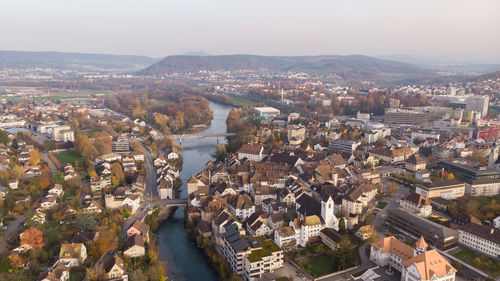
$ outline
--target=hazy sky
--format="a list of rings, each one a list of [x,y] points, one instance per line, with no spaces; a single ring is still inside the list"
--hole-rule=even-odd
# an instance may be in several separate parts
[[[88,0],[0,0],[0,50],[58,51],[145,55],[159,57],[193,51],[202,51],[213,54],[307,55],[330,54],[350,54],[383,55],[404,54],[451,57],[462,60],[479,60],[485,62],[500,62],[500,0],[494,0],[301,0]]]

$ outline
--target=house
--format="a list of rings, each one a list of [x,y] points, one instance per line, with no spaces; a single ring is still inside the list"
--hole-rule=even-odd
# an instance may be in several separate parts
[[[406,197],[400,200],[399,204],[401,208],[402,208],[410,212],[415,213],[421,216],[426,217],[430,216],[432,213],[432,207],[430,203],[430,200],[419,194],[415,193],[411,193]]]
[[[274,231],[274,242],[282,249],[287,250],[295,248],[297,244],[296,237],[295,229],[289,226],[284,226]]]
[[[373,227],[369,225],[364,225],[366,226],[362,226],[355,232],[355,236],[359,238],[363,241],[368,239],[372,236],[374,231]]]
[[[59,257],[59,262],[66,264],[67,267],[74,267],[79,266],[83,264],[87,257],[87,249],[83,243],[63,243],[60,250]]]
[[[240,194],[238,195],[231,195],[227,196],[227,201],[229,205],[231,213],[236,217],[244,220],[251,216],[255,211],[255,205],[251,198],[246,194]]]
[[[84,212],[100,214],[101,213],[105,210],[104,209],[101,204],[96,201],[92,200],[89,204],[84,210]]]
[[[414,172],[426,169],[426,161],[420,155],[416,154],[409,156],[405,163],[405,168],[413,172]]]
[[[17,190],[19,185],[19,180],[17,179],[9,179],[8,182],[9,187],[13,190]]]
[[[70,280],[70,269],[64,265],[59,263],[56,267],[46,272],[41,273],[37,280],[40,281],[66,281]]]
[[[144,240],[146,243],[149,242],[149,229],[150,229],[149,225],[144,223],[139,220],[136,220],[133,224],[127,231],[127,237],[130,237],[135,235],[139,235],[143,236]]]
[[[140,206],[141,199],[139,194],[131,194],[124,199],[122,205],[124,208],[128,208],[127,207],[131,209],[131,213],[135,213],[138,209]]]
[[[29,245],[30,248],[42,249],[44,245],[43,240],[43,232],[38,229],[34,227],[30,227],[32,228],[27,229],[20,234],[20,244],[21,246],[25,245]]]
[[[143,162],[144,160],[144,153],[138,152],[139,151],[134,151],[129,155],[133,157],[134,161],[139,162]]]
[[[259,162],[263,160],[263,158],[267,155],[264,155],[264,149],[263,145],[257,144],[243,144],[241,148],[237,151],[238,159],[240,160],[244,158],[246,158],[253,161]]]
[[[90,180],[90,187],[92,192],[95,192],[100,191],[111,185],[111,178],[107,177],[92,177]]]
[[[52,196],[59,197],[64,194],[63,188],[61,184],[55,184],[53,188],[48,191],[48,196]]]
[[[108,251],[102,255],[100,259],[95,263],[94,268],[98,270],[104,270],[104,280],[128,280],[128,279],[122,258],[114,251]]]
[[[126,239],[124,254],[127,257],[140,257],[145,255],[144,239],[142,235],[133,235],[135,236],[128,237],[127,241]]]
[[[428,245],[422,237],[417,241],[414,248],[398,240],[393,236],[389,236],[381,239],[371,244],[370,260],[379,266],[389,266],[393,269],[398,270],[401,274],[401,281],[420,280],[454,281],[457,270],[442,256],[435,249],[427,251]]]
[[[52,208],[56,206],[57,205],[56,202],[57,198],[52,196],[48,196],[50,197],[45,197],[41,199],[40,204],[41,209],[43,210],[47,210]]]
[[[303,217],[301,218],[297,218],[290,222],[289,226],[293,228],[295,232],[295,239],[297,244],[303,247],[305,247],[307,243],[314,240],[318,240],[320,235],[320,231],[325,227],[325,223],[323,221],[319,216],[315,215]]]
[[[369,183],[363,183],[351,189],[350,189],[342,199],[342,211],[346,216],[351,214],[358,215],[362,214],[366,208],[371,206],[374,207],[373,201],[377,199],[375,197],[377,193],[377,185]]]
[[[320,232],[320,237],[322,242],[332,250],[335,251],[337,247],[338,243],[340,243],[342,239],[342,237],[338,232],[331,228],[323,228]]]
[[[179,154],[176,152],[173,151],[171,152],[167,155],[167,159],[170,160],[174,160],[179,158]]]

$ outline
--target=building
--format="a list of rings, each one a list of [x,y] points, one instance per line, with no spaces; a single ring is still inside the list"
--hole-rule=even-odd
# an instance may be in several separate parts
[[[315,215],[303,217],[301,218],[297,218],[290,222],[290,227],[294,228],[295,234],[295,239],[297,244],[303,247],[305,247],[308,242],[312,240],[319,239],[320,232],[325,226],[324,222],[319,216]]]
[[[390,109],[385,112],[384,116],[384,120],[386,123],[399,124],[416,125],[420,125],[427,124],[429,120],[429,114],[425,112],[417,112],[408,110],[396,109]]]
[[[42,249],[44,245],[43,240],[43,232],[38,229],[34,227],[30,227],[32,228],[27,229],[20,234],[20,246],[27,245],[31,248],[33,248]]]
[[[489,97],[487,96],[472,96],[467,98],[466,103],[466,110],[472,110],[481,113],[481,117],[486,117],[488,112],[489,101]]]
[[[435,139],[439,141],[440,135],[439,133],[430,131],[412,131],[411,134],[411,142],[414,142],[415,139],[419,139],[423,141],[430,138],[431,139]]]
[[[322,242],[333,251],[335,251],[337,247],[338,243],[340,243],[342,239],[342,237],[338,232],[331,228],[325,228],[320,231],[320,237]]]
[[[391,98],[389,100],[389,104],[390,108],[400,108],[400,100]]]
[[[467,247],[493,258],[496,258],[500,256],[500,232],[499,230],[482,225],[478,220],[467,214],[461,214],[452,218],[451,223],[451,227],[459,231],[459,243]]]
[[[282,250],[271,240],[266,240],[261,236],[249,241],[250,249],[246,253],[244,261],[244,273],[243,278],[248,281],[261,280],[262,276],[267,273],[271,273],[278,269],[283,267],[284,255]]]
[[[297,146],[301,144],[305,139],[306,135],[306,128],[302,125],[290,125],[288,126],[287,127],[287,137],[290,145],[293,146]]]
[[[391,269],[395,269],[401,272],[401,281],[427,280],[444,281],[454,281],[457,270],[450,265],[448,261],[435,250],[431,250],[427,251],[427,244],[422,236],[417,242],[414,248],[399,241],[393,236],[389,236],[381,239],[371,244],[370,260],[380,266],[390,266]]]
[[[112,144],[112,151],[117,152],[126,152],[130,151],[130,145],[128,140],[122,140],[120,141],[113,141]]]
[[[465,183],[455,180],[436,180],[427,183],[417,184],[415,192],[429,199],[439,197],[446,199],[455,199],[464,196],[465,192]]]
[[[282,249],[286,250],[295,248],[297,244],[296,240],[296,236],[295,232],[293,228],[289,226],[284,226],[274,231],[274,241],[276,245]]]
[[[493,178],[489,179],[467,180],[465,182],[465,194],[469,196],[495,196],[500,194],[500,178]]]
[[[131,227],[127,230],[126,235],[127,233],[127,237],[131,237],[135,235],[139,235],[143,236],[145,242],[149,242],[149,232],[150,228],[149,225],[144,223],[139,220],[136,220]]]
[[[432,213],[432,207],[430,203],[430,200],[419,194],[415,193],[411,193],[406,197],[400,200],[399,204],[401,208],[402,208],[408,211],[419,215],[423,217],[427,217],[431,215]]]
[[[413,214],[398,208],[396,209],[391,209],[387,211],[388,215],[387,216],[389,225],[394,228],[410,234],[415,237],[423,236],[431,245],[441,250],[446,250],[457,246],[459,237],[459,233],[457,231],[439,224],[435,223],[424,218]]]
[[[361,143],[362,142],[352,140],[338,139],[334,140],[330,140],[329,143],[329,148],[334,151],[339,152],[349,152],[351,153],[356,150],[356,149]]]
[[[255,107],[253,110],[254,113],[259,117],[260,117],[264,119],[271,119],[276,117],[280,115],[280,110],[276,109],[272,107]]]
[[[240,160],[244,158],[246,158],[250,160],[260,162],[267,155],[264,155],[264,149],[263,145],[257,144],[243,144],[241,148],[237,151],[238,159]]]
[[[355,236],[362,240],[363,241],[369,239],[373,234],[375,230],[374,230],[373,226],[369,225],[364,225],[366,226],[362,226],[355,232]]]
[[[462,179],[466,181],[468,180],[491,179],[496,179],[500,178],[500,172],[492,168],[464,159],[459,158],[457,159],[445,159],[439,161],[438,165],[448,171],[453,173],[456,178]]]
[[[74,267],[82,265],[85,261],[87,257],[87,253],[85,245],[82,243],[65,243],[61,245],[59,257],[59,262],[66,264],[67,267]]]
[[[74,135],[74,131],[72,130],[63,130],[59,132],[59,136],[58,138],[54,138],[55,141],[66,142],[73,142],[75,139]]]
[[[135,236],[128,237],[128,238],[125,243],[125,248],[123,253],[125,257],[132,257],[130,258],[140,257],[145,255],[145,251],[144,240],[142,235],[133,235]]]

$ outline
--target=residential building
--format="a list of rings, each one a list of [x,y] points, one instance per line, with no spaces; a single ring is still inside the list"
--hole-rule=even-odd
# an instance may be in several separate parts
[[[337,247],[338,243],[340,243],[342,239],[342,237],[338,232],[331,228],[323,228],[320,232],[320,237],[322,242],[333,251],[335,251]]]
[[[82,265],[85,261],[87,257],[87,249],[83,243],[63,243],[61,246],[59,256],[59,261],[64,264],[68,267],[74,267]]]
[[[259,162],[263,160],[263,158],[267,155],[264,155],[264,149],[263,145],[259,144],[243,144],[239,150],[237,151],[238,159],[240,160],[244,158],[246,158],[250,160]]]
[[[287,126],[287,135],[288,141],[291,146],[298,146],[305,140],[306,134],[306,128],[302,125],[291,125]]]
[[[432,207],[430,203],[430,200],[423,196],[419,194],[415,193],[411,193],[406,197],[400,200],[399,204],[401,208],[402,208],[408,211],[419,215],[423,217],[427,217],[431,215],[432,213]]]
[[[294,228],[295,235],[295,239],[297,244],[303,247],[310,241],[318,240],[320,235],[320,231],[325,227],[325,223],[323,221],[319,216],[315,215],[303,217],[301,218],[297,218],[290,222],[290,227]]]
[[[426,168],[426,161],[420,155],[416,154],[409,156],[405,163],[405,168],[413,172],[414,172],[427,169]]]
[[[296,235],[295,231],[292,227],[288,226],[284,226],[274,231],[274,242],[282,249],[287,250],[295,248],[297,244],[296,239]]]
[[[134,235],[130,237],[129,236],[125,243],[125,248],[123,253],[125,257],[131,257],[131,258],[144,256],[145,252],[144,239],[142,235]]]
[[[472,96],[467,98],[466,103],[466,110],[472,110],[480,113],[482,117],[486,117],[488,112],[489,102],[489,97],[487,96]]]

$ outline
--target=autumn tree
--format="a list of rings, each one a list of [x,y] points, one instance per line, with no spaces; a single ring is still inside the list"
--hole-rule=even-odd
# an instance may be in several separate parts
[[[85,213],[80,213],[76,215],[75,222],[74,222],[76,229],[84,231],[90,231],[95,230],[98,224],[98,223],[93,214]]]
[[[74,145],[76,149],[82,156],[87,158],[91,160],[94,160],[99,154],[99,152],[91,142],[86,134],[77,134],[76,138],[75,139]]]
[[[29,157],[28,162],[30,165],[34,165],[38,164],[41,159],[41,155],[37,149],[34,149],[29,152]]]
[[[115,186],[119,186],[125,179],[125,175],[122,167],[120,163],[118,162],[116,162],[111,165],[111,174],[112,184]]]
[[[108,251],[115,250],[117,247],[117,241],[115,235],[113,235],[110,231],[106,230],[102,231],[100,231],[97,239],[96,240],[95,245],[100,256],[106,252]]]
[[[22,177],[24,173],[24,169],[20,166],[16,164],[14,164],[11,169],[10,171],[11,175],[11,177],[18,179]]]
[[[112,150],[112,139],[111,135],[104,131],[97,131],[93,133],[92,132],[92,137],[95,139],[94,144],[94,146],[100,154],[110,153]]]

